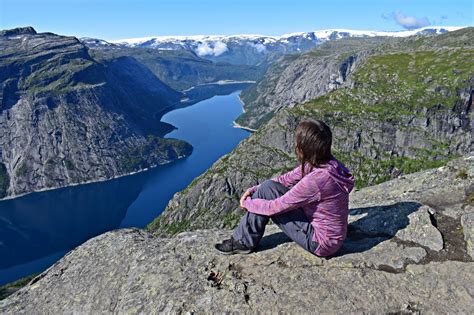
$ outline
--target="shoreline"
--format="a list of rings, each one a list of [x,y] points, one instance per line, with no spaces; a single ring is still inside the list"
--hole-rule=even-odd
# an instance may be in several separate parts
[[[241,129],[246,130],[252,133],[257,131],[258,130],[247,127],[241,125],[235,122],[235,120],[231,123],[233,123],[233,127],[236,128],[237,128]]]
[[[183,94],[184,98],[182,98],[176,102],[160,110],[154,115],[159,116],[160,121],[163,116],[172,111],[176,109],[185,104],[193,105],[193,102],[199,102],[205,99],[193,99],[186,96],[186,93],[196,88],[208,85],[221,85],[219,86],[238,84],[255,84],[257,81],[245,80],[242,81],[224,80],[217,81],[208,83],[204,83],[196,85],[184,90],[178,92]],[[238,98],[242,105],[243,113],[245,113],[244,104],[241,99],[239,94]]]
[[[253,133],[254,132],[258,131],[257,130],[252,128],[243,126],[239,124],[234,120],[232,123],[233,123],[233,127],[236,128],[243,129]],[[242,100],[241,97],[241,93],[239,93],[238,98],[239,101],[242,105],[242,112],[245,113],[246,113],[245,108],[245,104]]]
[[[178,168],[181,163],[186,163],[186,158],[192,156],[194,153],[194,149],[192,154],[181,155],[173,159],[162,160],[162,163],[151,165],[148,167],[120,174],[113,174],[109,177],[94,178],[75,183],[64,183],[51,187],[46,187],[29,191],[19,194],[7,196],[0,201],[4,201],[7,206],[7,200],[14,200],[11,204],[19,202],[22,203],[26,202],[35,204],[34,203],[36,199],[46,197],[54,190],[72,188],[71,190],[66,190],[55,192],[58,196],[67,195],[71,194],[71,195],[79,193],[84,190],[92,190],[94,191],[113,184],[131,181],[132,182],[137,181],[141,182],[142,177],[144,178],[153,177],[157,173],[161,173],[161,169],[155,167],[162,165],[166,167],[176,168],[171,163],[176,161],[175,165],[178,164]],[[111,182],[122,177],[138,174],[147,171],[153,171],[142,175],[137,175],[137,177],[129,179],[121,180],[117,182]],[[85,188],[74,190],[74,186],[84,185],[98,183],[98,186],[85,186]],[[46,192],[43,195],[39,194],[30,196],[30,199],[19,199],[27,195],[44,192]],[[239,103],[234,104],[237,108],[236,115],[237,117]],[[175,129],[179,128],[167,121],[166,123],[172,125]],[[242,133],[238,133],[241,138],[245,136]],[[169,138],[168,133],[162,137],[165,138]],[[17,269],[21,271],[31,269]],[[227,125],[226,129],[232,126]],[[8,284],[18,280],[13,281],[6,283]],[[186,141],[181,136],[181,140]],[[228,122],[233,121],[230,118]],[[68,249],[67,252],[68,252],[73,249]],[[185,188],[177,190],[180,191]],[[161,118],[160,121],[164,122]],[[44,270],[40,271],[44,273]],[[238,95],[233,94],[238,97]],[[215,163],[217,160],[212,163]],[[232,130],[230,130],[231,134]]]
[[[238,81],[236,80],[220,80],[218,81],[198,84],[187,89],[181,91],[179,92],[185,93],[190,91],[198,87],[209,85],[223,85],[240,84],[244,84],[246,83],[251,84],[255,84],[256,82],[257,81],[247,80]]]
[[[23,197],[31,194],[55,190],[64,188],[68,188],[77,186],[90,184],[97,183],[114,180],[122,177],[129,176],[147,171],[162,165],[165,165],[181,159],[188,156],[181,156],[176,159],[160,164],[153,165],[147,168],[132,172],[114,176],[109,178],[99,179],[90,180],[78,183],[73,183],[61,186],[44,188],[24,193],[13,195],[7,196],[3,198],[0,198],[0,202],[5,201],[11,200]],[[169,106],[154,115],[160,115],[159,121],[162,122],[161,120],[164,115],[176,109],[175,106],[179,105],[179,101]],[[246,130],[250,132],[255,132],[256,130],[246,127],[240,125],[233,121],[233,127]],[[241,83],[249,83],[255,81],[226,81],[222,85],[228,84]],[[170,124],[173,128],[174,129],[161,136],[164,138],[173,131],[177,129],[174,125]],[[244,104],[240,98],[240,93],[238,99],[242,104],[242,108],[245,113]],[[215,81],[217,82],[203,84],[201,85],[217,84],[222,81]],[[165,122],[163,123],[169,124]]]
[[[189,156],[181,156],[174,160],[169,161],[164,163],[153,165],[149,167],[136,171],[124,174],[114,176],[109,178],[92,180],[82,182],[78,183],[74,183],[62,186],[44,188],[21,194],[8,196],[0,199],[0,202],[11,200],[23,197],[31,194],[60,189],[65,188],[69,188],[77,186],[90,184],[104,182],[109,181],[123,177],[128,176],[134,175],[140,173],[148,171],[162,165],[165,165],[179,160],[188,157]]]

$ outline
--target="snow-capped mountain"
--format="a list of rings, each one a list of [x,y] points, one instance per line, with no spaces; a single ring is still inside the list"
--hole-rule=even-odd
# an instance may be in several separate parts
[[[108,47],[119,46],[110,42],[100,39],[93,38],[87,37],[82,37],[81,39],[80,37],[80,41],[87,45],[89,47]]]
[[[456,30],[463,27],[426,27],[415,30],[391,32],[383,31],[368,31],[341,29],[334,29],[287,34],[280,36],[250,35],[203,35],[181,36],[157,36],[107,41],[96,40],[88,38],[82,39],[84,43],[90,47],[98,47],[112,44],[123,47],[143,47],[164,50],[187,50],[195,52],[198,56],[216,61],[225,61],[237,64],[256,64],[262,61],[269,53],[283,54],[295,52],[304,52],[325,41],[349,37],[371,37],[380,36],[403,37],[416,35],[439,34]]]

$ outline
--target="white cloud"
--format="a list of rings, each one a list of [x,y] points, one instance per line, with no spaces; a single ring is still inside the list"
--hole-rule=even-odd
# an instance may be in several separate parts
[[[208,56],[206,55],[214,56],[218,56],[228,51],[228,47],[227,46],[224,42],[220,41],[215,41],[217,42],[206,42],[199,44],[197,48],[196,49],[196,53],[200,56]]]
[[[259,43],[249,43],[249,45],[256,49],[258,53],[264,53],[266,50],[266,46],[264,44],[257,42]]]
[[[199,44],[199,45],[196,49],[196,53],[200,56],[212,55],[213,54],[213,50],[212,49],[207,43],[202,43],[204,44]]]
[[[427,18],[426,17],[422,18],[418,18],[411,16],[407,16],[403,14],[399,11],[396,11],[392,13],[392,17],[395,21],[395,22],[403,27],[408,30],[416,29],[419,28],[427,26],[431,24]],[[388,17],[386,15],[382,15],[383,19]]]
[[[228,51],[227,45],[223,42],[219,41],[215,43],[214,50],[214,55],[217,56],[218,56]]]

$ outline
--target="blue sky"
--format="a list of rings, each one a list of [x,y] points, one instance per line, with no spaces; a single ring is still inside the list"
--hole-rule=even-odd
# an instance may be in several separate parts
[[[31,25],[39,32],[48,31],[64,35],[85,36],[107,39],[117,39],[158,35],[239,34],[251,34],[280,35],[286,33],[333,28],[342,28],[380,30],[402,30],[425,25],[473,26],[473,0],[377,0],[373,1],[341,0],[322,1],[314,0],[290,0],[286,1],[274,0],[141,0],[0,0],[0,29]]]

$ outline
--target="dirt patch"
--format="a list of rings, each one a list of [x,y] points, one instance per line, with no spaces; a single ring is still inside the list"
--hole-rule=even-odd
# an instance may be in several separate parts
[[[471,257],[468,254],[466,248],[463,231],[460,220],[442,214],[437,212],[433,215],[436,221],[436,226],[442,235],[444,243],[443,249],[438,252],[430,250],[428,250],[428,256],[424,259],[429,259],[429,261],[445,261],[450,260],[466,262],[472,261]]]

